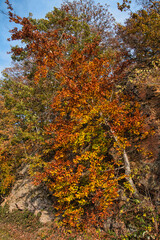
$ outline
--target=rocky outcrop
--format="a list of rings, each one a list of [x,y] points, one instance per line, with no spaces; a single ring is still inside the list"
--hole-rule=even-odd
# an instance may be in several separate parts
[[[18,177],[13,187],[11,192],[4,202],[0,205],[4,206],[7,203],[9,207],[9,211],[11,212],[16,209],[22,211],[26,209],[32,212],[36,215],[39,214],[40,216],[40,222],[45,223],[52,221],[54,218],[54,213],[53,215],[54,210],[53,205],[53,201],[50,200],[49,195],[47,191],[44,186],[41,185],[37,186],[34,185],[32,180],[28,173],[28,165],[24,165],[19,169],[18,170]]]

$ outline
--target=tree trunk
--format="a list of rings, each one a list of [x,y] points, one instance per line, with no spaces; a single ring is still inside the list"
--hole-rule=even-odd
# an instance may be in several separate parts
[[[131,175],[131,171],[129,159],[126,151],[124,147],[123,152],[124,165],[125,171],[126,179],[130,184],[134,191],[133,195],[137,198],[139,198],[139,193],[132,179]],[[120,144],[117,137],[115,133],[112,129],[110,125],[106,119],[105,121],[106,125],[110,128],[110,131],[114,139],[118,144],[119,148],[120,146]]]

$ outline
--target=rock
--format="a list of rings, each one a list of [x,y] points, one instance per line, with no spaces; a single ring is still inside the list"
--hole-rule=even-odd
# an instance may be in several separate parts
[[[40,220],[41,223],[47,223],[52,221],[53,220],[53,216],[51,215],[50,214],[48,211],[42,211],[42,213],[39,220]]]
[[[40,222],[45,223],[52,221],[54,217],[53,211],[54,213],[53,202],[49,199],[49,195],[46,189],[42,185],[36,186],[33,184],[33,180],[31,178],[28,173],[28,168],[30,168],[26,165],[21,167],[22,168],[18,170],[18,178],[14,185],[10,194],[7,198],[1,205],[2,206],[3,206],[7,203],[9,207],[9,211],[11,212],[16,209],[22,211],[26,209],[31,212],[33,212],[36,216],[39,212],[41,214],[40,218]]]

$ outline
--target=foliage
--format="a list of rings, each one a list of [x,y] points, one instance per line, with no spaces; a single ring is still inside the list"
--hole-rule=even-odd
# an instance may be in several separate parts
[[[22,18],[14,14],[11,6],[8,2],[10,20],[20,25],[21,29],[15,28],[11,31],[11,39],[23,42],[23,47],[17,46],[11,49],[12,57],[17,63],[14,67],[6,70],[1,84],[2,108],[2,119],[0,123],[2,127],[1,142],[6,145],[2,146],[1,161],[2,168],[1,179],[2,193],[7,189],[14,179],[14,170],[24,161],[30,163],[30,171],[37,184],[43,181],[55,198],[54,206],[57,210],[57,214],[64,223],[74,227],[83,228],[89,225],[98,225],[102,227],[105,220],[113,214],[119,197],[119,185],[132,195],[135,190],[126,149],[130,149],[131,146],[148,134],[144,128],[144,118],[140,111],[140,105],[133,96],[124,92],[122,87],[125,83],[126,72],[130,62],[126,60],[126,53],[109,46],[113,35],[111,24],[113,20],[105,7],[92,5],[87,1],[81,1],[70,3],[66,1],[60,9],[55,8],[52,12],[47,14],[45,19]],[[115,151],[117,157],[110,155],[110,150]],[[8,181],[6,185],[2,184],[4,180]],[[6,131],[5,125],[10,132]],[[149,16],[150,12],[145,12]],[[100,22],[103,17],[102,25]]]
[[[61,7],[62,10],[66,10],[68,13],[77,18],[79,22],[84,23],[84,22],[90,27],[90,31],[96,35],[100,35],[101,39],[101,48],[103,45],[103,49],[110,48],[114,46],[115,48],[115,38],[113,37],[114,33],[114,29],[115,23],[114,17],[111,14],[108,9],[108,5],[106,3],[104,6],[99,4],[94,4],[96,3],[92,0],[90,1],[86,0],[82,0],[70,2],[71,1],[65,0],[67,1],[64,1]]]
[[[150,64],[150,66],[146,66],[142,69],[139,69],[138,66],[135,68],[134,67],[134,72],[131,74],[133,75],[128,78],[128,81],[135,85],[140,87],[141,88],[142,86],[146,88],[147,87],[152,87],[158,91],[159,91],[159,84],[160,66],[160,61],[158,60],[156,61],[152,61]]]
[[[18,158],[15,160],[15,153],[14,155],[15,149],[15,145],[11,145],[12,139],[14,135],[15,132],[13,127],[14,125],[14,120],[13,116],[8,109],[5,108],[5,105],[2,97],[1,96],[0,103],[1,110],[0,115],[0,194],[4,195],[8,190],[11,185],[14,181],[15,177],[14,174],[15,166],[15,162],[16,160],[16,167],[18,164]]]
[[[155,4],[155,6],[158,2],[159,1],[149,0],[133,0],[135,1],[131,0],[123,0],[123,3],[122,4],[118,2],[117,5],[119,10],[122,11],[126,11],[131,9],[131,7],[132,3],[136,3],[136,4],[141,6],[142,5],[143,7],[148,6]]]
[[[131,232],[126,233],[124,239],[157,239],[159,216],[155,209],[152,208],[154,208],[153,204],[150,200],[150,199],[145,198],[142,202],[137,199],[132,199],[124,204],[121,208],[119,218],[124,222],[126,226],[130,231]]]
[[[36,155],[36,160],[40,154],[43,155],[43,148],[49,156],[48,146],[45,142],[45,131],[44,126],[49,122],[51,122],[53,117],[51,111],[49,110],[50,100],[50,93],[55,88],[51,84],[44,82],[37,85],[31,80],[32,70],[25,62],[25,65],[21,66],[17,64],[12,68],[5,70],[4,74],[4,78],[1,82],[1,88],[2,102],[4,110],[0,112],[2,113],[1,122],[1,133],[2,155],[3,159],[6,158],[6,161],[2,160],[1,171],[3,181],[1,183],[1,191],[4,193],[9,190],[9,187],[15,178],[15,174],[16,170],[21,163],[26,162],[30,162]],[[6,172],[6,184],[2,183],[5,181],[4,174],[4,168]],[[27,76],[22,76],[23,72],[27,73],[27,71],[30,72]],[[37,165],[40,163],[35,160],[34,164]],[[46,90],[49,93],[46,96]]]
[[[131,52],[132,57],[133,57],[140,63],[138,64],[143,64],[143,65],[159,59],[159,53],[160,23],[160,16],[159,12],[160,8],[160,4],[155,1],[150,5],[145,7],[141,10],[140,10],[136,13],[131,13],[130,17],[126,22],[124,26],[120,25],[118,25],[118,34],[125,45]]]

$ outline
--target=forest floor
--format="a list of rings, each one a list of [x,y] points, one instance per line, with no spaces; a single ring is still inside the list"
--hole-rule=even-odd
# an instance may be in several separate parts
[[[107,234],[98,230],[94,228],[92,229],[88,229],[82,232],[76,231],[75,229],[69,230],[65,228],[59,227],[55,224],[57,223],[41,224],[38,219],[38,217],[36,217],[31,213],[27,211],[22,211],[16,210],[11,213],[9,213],[8,208],[6,205],[3,209],[0,205],[0,240],[98,240],[100,239],[105,240],[105,239],[109,240],[113,239],[115,240],[117,238],[112,238],[110,234]]]
[[[25,231],[20,227],[18,227],[14,224],[8,223],[4,223],[0,222],[0,240],[16,240],[20,239],[21,240],[21,239],[25,240],[29,240],[33,239],[32,240],[36,239],[34,233],[30,233]]]
[[[0,220],[0,240],[96,240],[100,239],[107,240],[113,239],[114,238],[102,237],[95,236],[88,234],[78,235],[77,233],[77,236],[70,234],[72,233],[61,232],[61,234],[58,230],[57,233],[49,226],[42,226],[44,227],[37,229],[39,230],[32,231],[29,229],[25,229],[25,230],[20,226],[14,223],[2,223]]]

